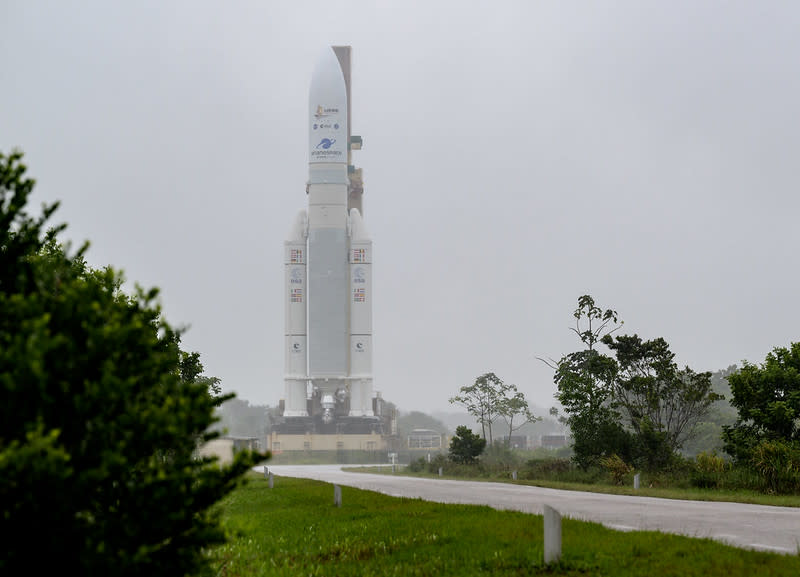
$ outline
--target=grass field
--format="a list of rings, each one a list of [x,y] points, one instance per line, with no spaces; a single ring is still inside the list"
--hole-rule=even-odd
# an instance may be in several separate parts
[[[561,563],[547,567],[542,562],[542,517],[479,506],[447,505],[392,497],[342,486],[342,508],[334,507],[332,485],[309,480],[276,477],[272,490],[262,475],[252,474],[247,483],[230,494],[219,507],[223,520],[231,535],[230,542],[209,551],[221,576],[292,575],[338,576],[416,575],[445,576],[548,574],[552,575],[663,576],[734,576],[800,575],[800,557],[741,550],[706,539],[695,539],[653,532],[616,532],[593,523],[563,519],[563,555]]]
[[[505,482],[557,489],[593,492],[624,495],[632,495],[675,499],[732,502],[791,507],[800,507],[800,495],[776,495],[760,493],[755,491],[665,487],[651,487],[643,486],[637,490],[630,485],[622,486],[600,483],[584,483],[547,480],[524,480],[512,481],[509,476],[503,478],[497,477],[449,477],[445,475],[441,478],[461,480],[492,482]],[[397,467],[394,474],[390,465],[353,467],[343,467],[344,471],[392,475],[404,475],[429,478],[439,478],[438,475],[425,472],[410,472],[404,467]]]

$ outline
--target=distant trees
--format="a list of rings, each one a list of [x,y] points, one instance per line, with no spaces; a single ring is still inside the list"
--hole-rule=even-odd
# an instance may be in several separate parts
[[[503,419],[508,427],[508,433],[506,443],[506,447],[510,446],[511,437],[515,431],[527,424],[541,420],[541,418],[534,415],[531,410],[528,403],[523,394],[517,390],[516,386],[512,384],[508,390],[505,397],[500,405],[499,414]]]
[[[87,266],[80,251],[70,257],[54,240],[62,226],[46,231],[46,224],[58,205],[45,206],[39,218],[29,215],[24,209],[35,182],[26,177],[20,154],[0,155],[0,500],[4,507],[0,528],[4,541],[0,554],[0,573],[6,574],[183,575],[203,573],[208,567],[203,549],[224,539],[224,533],[211,507],[234,487],[241,475],[254,464],[259,456],[241,451],[231,466],[221,467],[194,457],[198,442],[209,440],[214,408],[223,400],[213,379],[203,377],[199,355],[180,351],[180,334],[165,322],[155,301],[157,290],[123,294],[120,274],[109,268],[95,271]]]
[[[615,454],[650,470],[667,466],[672,456],[693,433],[695,427],[708,413],[713,403],[722,397],[713,391],[710,373],[696,373],[689,368],[679,369],[666,341],[661,338],[645,341],[637,335],[610,336],[622,325],[616,312],[610,309],[602,310],[588,294],[578,298],[578,307],[573,314],[576,320],[574,331],[585,345],[585,349],[564,356],[555,366],[554,380],[558,389],[556,396],[567,414],[567,421],[572,431],[576,463],[584,467],[597,463],[602,456]],[[614,357],[602,354],[596,348],[600,342],[614,353]]]
[[[418,429],[424,429],[431,430],[443,435],[448,432],[448,427],[440,420],[428,414],[418,411],[412,411],[408,412],[399,412],[397,418],[397,430],[404,447],[405,446],[412,431]]]
[[[490,372],[479,376],[472,385],[464,386],[459,389],[460,394],[449,399],[450,404],[457,404],[465,408],[476,420],[481,426],[483,438],[488,441],[490,447],[493,443],[493,425],[498,419],[503,418],[509,428],[509,437],[517,429],[527,423],[539,420],[532,413],[524,396],[514,384],[506,384],[494,373]],[[516,427],[514,427],[514,419],[519,419]]]
[[[228,435],[242,437],[251,437],[262,438],[267,436],[270,424],[277,417],[278,408],[265,405],[252,405],[246,400],[234,398],[227,400],[219,406],[215,413],[219,419],[212,429],[223,432]]]
[[[466,409],[468,413],[475,417],[482,429],[482,437],[492,444],[492,426],[495,420],[499,418],[502,400],[505,394],[506,389],[502,380],[493,373],[485,373],[477,378],[473,384],[460,387],[460,394],[449,399],[450,404],[457,404]]]
[[[454,435],[451,439],[449,450],[449,457],[454,463],[467,464],[473,463],[486,447],[487,440],[474,433],[467,426],[458,426]]]

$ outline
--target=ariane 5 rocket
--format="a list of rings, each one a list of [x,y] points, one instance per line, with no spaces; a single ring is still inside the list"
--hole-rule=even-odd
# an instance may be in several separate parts
[[[285,417],[320,417],[326,425],[341,417],[373,417],[371,265],[372,261],[372,242],[363,224],[361,204],[363,189],[361,171],[351,165],[351,150],[361,149],[361,138],[350,135],[350,46],[337,46],[326,49],[316,65],[310,87],[308,120],[309,144],[308,209],[299,213],[285,246]]]

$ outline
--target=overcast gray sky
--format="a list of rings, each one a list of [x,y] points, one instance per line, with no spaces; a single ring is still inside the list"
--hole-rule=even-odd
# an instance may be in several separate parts
[[[493,371],[543,408],[553,405],[552,371],[535,357],[559,357],[580,347],[570,328],[578,296],[591,293],[602,307],[617,309],[628,333],[667,339],[680,362],[698,370],[717,370],[745,359],[760,363],[771,348],[799,340],[800,200],[800,2],[463,2],[133,2],[126,3],[1,0],[0,5],[0,150],[22,149],[37,185],[33,204],[62,200],[56,219],[70,224],[63,240],[90,241],[89,263],[122,268],[130,281],[161,288],[166,318],[187,327],[185,348],[201,352],[206,371],[250,403],[275,405],[283,394],[283,244],[297,212],[306,206],[308,89],[315,61],[327,44],[353,45],[352,132],[364,137],[364,149],[353,156],[365,175],[364,220],[374,239],[374,387],[404,410],[449,410],[447,399],[484,372]]]

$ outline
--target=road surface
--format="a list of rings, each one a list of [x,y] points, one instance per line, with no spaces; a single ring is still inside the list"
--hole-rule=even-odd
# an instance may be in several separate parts
[[[400,475],[358,473],[341,471],[342,465],[275,465],[268,468],[276,476],[301,477],[378,492],[399,497],[418,498],[437,502],[488,505],[494,508],[541,514],[543,505],[548,505],[570,518],[597,522],[616,530],[654,530],[696,537],[712,538],[738,547],[788,554],[800,553],[800,508],[781,507],[721,502],[691,501],[561,490],[511,484],[408,477]],[[256,471],[263,472],[263,467],[257,467]]]

